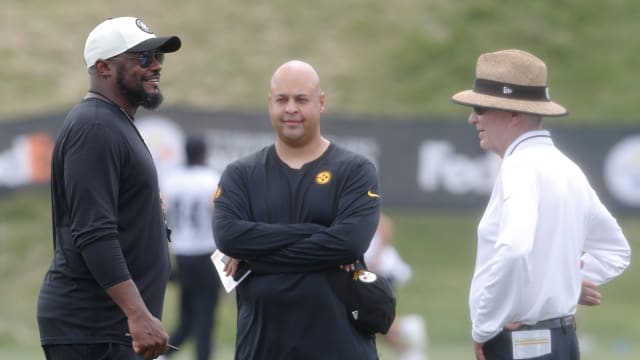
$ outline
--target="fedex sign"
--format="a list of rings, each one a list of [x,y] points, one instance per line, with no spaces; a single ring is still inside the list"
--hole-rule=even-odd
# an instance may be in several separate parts
[[[445,140],[430,140],[422,142],[419,146],[417,170],[417,184],[419,189],[425,192],[445,191],[453,195],[465,195],[469,194],[486,195],[491,193],[495,177],[501,160],[495,155],[486,151],[483,155],[473,157],[468,155],[457,153],[452,142]]]

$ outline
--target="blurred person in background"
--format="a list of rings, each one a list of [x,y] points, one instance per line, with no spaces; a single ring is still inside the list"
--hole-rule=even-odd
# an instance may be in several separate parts
[[[212,335],[215,324],[215,311],[218,301],[220,282],[210,258],[216,247],[213,235],[211,222],[213,209],[213,198],[218,185],[219,175],[207,166],[208,154],[207,146],[203,138],[192,136],[187,139],[185,147],[187,165],[170,172],[162,183],[162,192],[164,197],[169,225],[172,230],[171,250],[175,257],[179,290],[179,323],[170,338],[174,345],[179,346],[191,335],[195,341],[195,360],[208,360],[212,351]],[[169,350],[167,358],[173,353]]]
[[[600,200],[579,167],[555,147],[550,132],[543,127],[543,116],[559,117],[567,114],[566,108],[550,100],[547,84],[547,69],[544,62],[530,53],[520,50],[504,50],[480,55],[476,65],[476,78],[472,89],[456,93],[451,100],[462,105],[474,107],[467,121],[476,128],[482,149],[495,153],[503,159],[488,205],[478,227],[476,263],[469,298],[475,354],[477,359],[514,359],[537,358],[570,360],[580,358],[574,315],[579,301],[596,305],[600,298],[594,288],[620,275],[630,263],[630,247],[619,225]]]
[[[168,242],[169,232],[164,218],[156,170],[153,160],[134,123],[137,108],[156,109],[163,99],[159,86],[164,53],[178,51],[182,41],[176,36],[158,37],[139,19],[131,17],[107,19],[92,30],[86,41],[84,55],[90,81],[88,94],[68,114],[56,142],[52,157],[51,188],[53,232],[53,259],[39,292],[37,316],[41,342],[46,358],[50,360],[123,359],[154,359],[168,349],[168,336],[160,321],[170,267]]]
[[[372,162],[327,140],[320,132],[320,117],[325,108],[325,93],[321,90],[319,76],[313,67],[305,62],[294,60],[281,65],[272,76],[268,98],[269,113],[275,133],[275,143],[251,155],[230,164],[223,173],[215,201],[213,226],[216,243],[221,252],[242,262],[252,271],[236,288],[238,310],[235,360],[274,359],[285,360],[378,359],[375,336],[359,331],[350,321],[346,307],[334,292],[328,278],[344,265],[351,266],[363,257],[377,226],[381,207],[376,169]],[[237,271],[232,267],[228,273],[232,275]]]
[[[386,278],[394,287],[403,286],[410,280],[412,273],[410,265],[405,262],[393,244],[395,233],[393,220],[382,212],[377,228],[370,245],[365,253],[364,257],[367,268],[377,274]],[[415,314],[407,314],[395,318],[388,332],[382,336],[383,340],[400,355],[400,360],[426,360],[427,335],[425,322],[421,315]]]

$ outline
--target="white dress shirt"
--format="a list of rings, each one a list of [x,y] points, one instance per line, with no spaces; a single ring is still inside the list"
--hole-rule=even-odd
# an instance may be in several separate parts
[[[219,175],[210,168],[203,166],[191,166],[173,170],[162,183],[162,189],[165,201],[169,224],[172,230],[170,247],[175,255],[199,255],[212,254],[216,247],[213,235],[212,224],[213,198],[219,182]]]
[[[601,202],[578,166],[555,147],[547,130],[526,132],[513,142],[506,151],[487,207],[478,227],[477,257],[470,292],[469,302],[472,324],[472,337],[477,342],[484,343],[500,333],[507,322],[534,324],[538,321],[575,314],[581,290],[581,281],[583,277],[601,284],[617,276],[628,266],[630,259],[630,247],[617,222]],[[581,258],[585,265],[581,271]]]

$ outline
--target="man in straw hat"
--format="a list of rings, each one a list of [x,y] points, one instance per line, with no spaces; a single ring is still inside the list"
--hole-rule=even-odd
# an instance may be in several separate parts
[[[483,54],[478,58],[473,89],[456,93],[451,100],[462,105],[474,107],[467,121],[477,129],[481,148],[498,154],[503,160],[488,205],[478,227],[477,259],[469,299],[476,359],[526,359],[547,355],[546,359],[580,359],[574,317],[578,302],[589,305],[599,305],[601,295],[594,289],[622,273],[629,263],[631,248],[616,221],[601,202],[578,166],[555,147],[549,132],[543,128],[543,116],[563,116],[568,113],[563,106],[551,101],[547,86],[547,71],[545,63],[533,55],[522,50],[506,50]]]

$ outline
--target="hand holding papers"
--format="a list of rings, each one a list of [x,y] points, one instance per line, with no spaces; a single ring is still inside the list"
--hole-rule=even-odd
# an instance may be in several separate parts
[[[216,249],[214,253],[212,254],[211,259],[217,271],[219,277],[224,288],[227,293],[229,293],[245,278],[249,275],[251,271],[249,268],[247,263],[242,261],[239,264],[236,273],[232,276],[227,275],[225,268],[226,264],[232,259]]]

